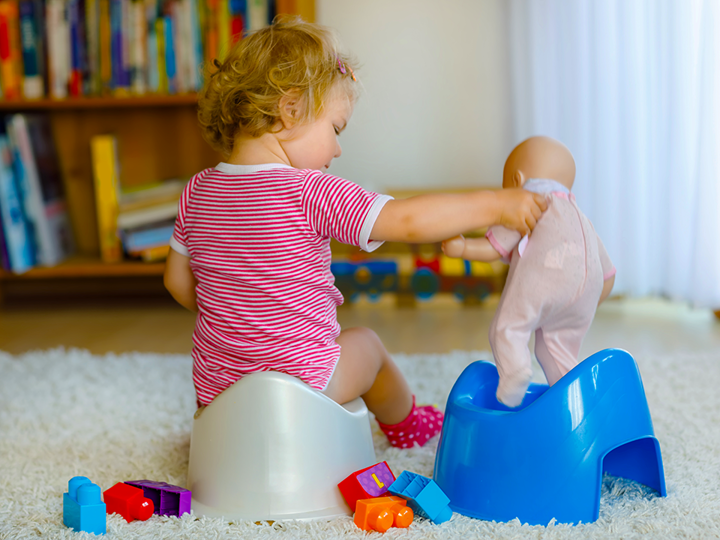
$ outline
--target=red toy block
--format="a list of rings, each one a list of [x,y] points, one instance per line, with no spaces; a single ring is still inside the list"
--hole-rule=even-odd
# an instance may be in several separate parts
[[[338,486],[345,500],[353,512],[355,511],[357,501],[361,499],[369,499],[375,497],[379,497],[386,493],[389,487],[396,479],[386,462],[384,461],[353,473],[341,482]]]
[[[366,531],[375,530],[382,533],[386,532],[391,526],[402,528],[406,528],[412,523],[414,516],[413,510],[406,505],[406,501],[400,497],[393,496],[368,499],[357,500],[354,522],[361,529]]]
[[[154,507],[152,500],[145,498],[142,489],[121,482],[110,488],[103,493],[107,514],[117,513],[121,515],[128,523],[136,519],[143,521],[147,520],[153,515]]]

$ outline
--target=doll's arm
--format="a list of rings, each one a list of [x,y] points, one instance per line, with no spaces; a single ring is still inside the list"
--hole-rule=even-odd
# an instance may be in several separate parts
[[[494,248],[487,238],[466,238],[461,235],[460,236],[447,240],[442,243],[443,252],[449,257],[455,257],[470,260],[489,262],[497,260],[501,257],[500,253]]]
[[[171,248],[166,262],[164,277],[164,284],[166,288],[177,302],[187,309],[194,312],[198,311],[195,287],[196,288],[197,282],[190,266],[190,257],[177,252]]]
[[[598,306],[609,296],[611,292],[614,285],[615,280],[615,276],[614,274],[604,281],[602,292],[600,298],[598,302]]]

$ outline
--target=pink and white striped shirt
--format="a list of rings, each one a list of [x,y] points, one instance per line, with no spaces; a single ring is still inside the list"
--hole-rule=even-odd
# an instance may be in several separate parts
[[[208,404],[222,391],[247,374],[271,369],[298,377],[320,391],[327,386],[340,355],[340,347],[334,342],[340,331],[335,310],[343,301],[330,270],[331,257],[330,238],[368,250],[375,250],[382,242],[370,241],[369,236],[379,212],[390,197],[370,192],[349,181],[313,170],[300,170],[280,164],[249,166],[220,163],[217,167],[203,171],[192,178],[182,194],[171,247],[176,251],[190,257],[190,264],[197,282],[196,292],[199,311],[193,336],[193,376],[199,403]]]

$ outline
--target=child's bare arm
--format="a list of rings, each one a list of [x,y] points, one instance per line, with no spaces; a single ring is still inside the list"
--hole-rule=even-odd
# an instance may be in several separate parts
[[[443,252],[449,257],[461,258],[467,260],[471,260],[487,262],[492,262],[502,257],[492,245],[487,238],[466,238],[461,235],[460,236],[447,240],[442,243]]]
[[[504,189],[497,191],[479,191],[466,194],[434,194],[422,195],[401,200],[388,201],[378,216],[370,236],[372,240],[410,242],[435,242],[456,236],[464,232],[494,225],[501,225],[519,232],[524,235],[531,231],[547,206],[547,202],[543,196],[520,189]]]
[[[197,282],[190,266],[190,258],[176,251],[171,248],[166,262],[166,266],[164,274],[164,284],[166,288],[177,302],[187,309],[194,312],[198,311],[195,289]]]

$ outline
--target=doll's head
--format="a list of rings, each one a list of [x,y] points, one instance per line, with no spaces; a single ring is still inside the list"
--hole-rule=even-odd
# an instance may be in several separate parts
[[[328,98],[340,95],[354,105],[358,92],[353,59],[339,52],[337,41],[331,31],[323,26],[304,22],[298,17],[278,17],[274,24],[250,34],[234,45],[223,62],[216,61],[206,69],[205,84],[199,98],[198,115],[205,139],[217,150],[225,154],[231,153],[235,138],[240,132],[249,137],[259,137],[268,132],[277,132],[283,128],[281,111],[283,103],[291,102],[293,119],[298,124],[310,123],[321,116]]]
[[[553,179],[571,190],[573,185],[576,171],[574,159],[568,148],[558,141],[552,138],[543,136],[535,136],[527,139],[518,145],[510,154],[506,161],[503,174],[503,188],[522,187],[529,178]]]

